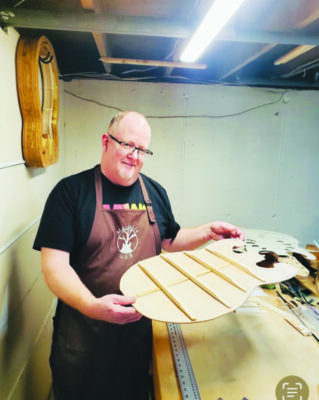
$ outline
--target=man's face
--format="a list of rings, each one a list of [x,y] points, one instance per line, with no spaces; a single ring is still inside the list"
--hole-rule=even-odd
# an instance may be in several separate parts
[[[125,149],[118,143],[111,138],[109,134],[104,134],[102,137],[103,153],[101,167],[102,165],[102,171],[113,183],[124,186],[130,186],[135,182],[142,167],[144,162],[144,158],[138,154],[138,151],[129,151]],[[113,137],[120,141],[130,143],[140,148],[146,149],[149,147],[151,134],[149,126],[144,118],[137,114],[132,113],[124,117],[119,124],[118,130],[111,133]]]

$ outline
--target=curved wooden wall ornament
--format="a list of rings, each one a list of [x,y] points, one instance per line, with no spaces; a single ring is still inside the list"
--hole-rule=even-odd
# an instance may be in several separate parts
[[[54,50],[50,42],[45,36],[35,38],[21,37],[18,44],[16,60],[17,64],[17,81],[20,106],[23,119],[23,129],[22,136],[23,156],[28,167],[45,167],[57,162],[59,147],[58,129],[57,125],[58,121],[59,94],[58,85],[58,70]]]

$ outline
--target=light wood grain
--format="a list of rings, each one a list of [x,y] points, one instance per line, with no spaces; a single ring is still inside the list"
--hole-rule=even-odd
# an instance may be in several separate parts
[[[250,258],[249,253],[243,255],[234,253],[232,249],[235,245],[242,244],[241,240],[228,239],[209,245],[209,250],[217,250],[214,254],[204,248],[190,252],[167,253],[147,259],[131,267],[122,277],[120,283],[120,288],[123,294],[136,295],[137,299],[134,306],[140,313],[153,320],[169,322],[188,323],[205,321],[219,317],[235,310],[246,300],[254,288],[264,283],[272,283],[288,279],[295,275],[297,270],[293,265],[279,264],[270,270],[256,266],[256,261],[260,261],[263,257],[254,253]],[[219,257],[215,255],[222,254],[226,257]]]
[[[57,162],[59,149],[58,126],[59,95],[58,78],[58,69],[54,50],[50,42],[45,36],[35,38],[29,37],[21,37],[18,44],[17,51],[17,79],[20,107],[23,119],[23,131],[22,135],[23,155],[27,166],[32,167],[45,167]],[[41,58],[47,61],[42,63]]]
[[[319,354],[319,344],[310,336],[304,336],[285,321],[283,317],[267,310],[262,312],[250,313],[232,313],[216,320],[194,324],[181,325],[184,338],[200,394],[202,400],[208,400],[220,398],[234,400],[243,398],[263,400],[275,399],[275,389],[280,380],[286,376],[293,375],[299,376],[305,380],[310,390],[309,400],[318,400],[317,388],[318,384]],[[176,376],[169,379],[166,375],[172,368],[172,359],[166,324],[153,321],[154,351],[153,363],[157,364],[155,383],[156,400],[172,400],[179,399],[180,393]],[[267,296],[264,302],[269,301]]]

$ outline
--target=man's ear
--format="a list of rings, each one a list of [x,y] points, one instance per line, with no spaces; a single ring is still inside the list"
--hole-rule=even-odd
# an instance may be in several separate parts
[[[106,151],[107,150],[109,138],[107,134],[105,132],[102,136],[101,141],[102,139],[102,146],[104,151]]]

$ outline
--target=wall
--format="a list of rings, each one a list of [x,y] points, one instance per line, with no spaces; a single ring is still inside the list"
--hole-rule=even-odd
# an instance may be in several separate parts
[[[319,212],[318,208],[319,188],[319,137],[318,133],[319,119],[319,93],[315,91],[289,91],[255,88],[127,82],[81,81],[65,83],[66,169],[68,174],[90,167],[99,162],[101,153],[100,137],[117,108],[138,110],[148,116],[153,132],[151,147],[155,155],[144,164],[144,172],[158,180],[168,191],[176,218],[184,226],[193,226],[210,220],[219,219],[229,221],[245,228],[261,229],[281,232],[294,236],[302,246],[319,238]]]
[[[43,169],[28,168],[24,165],[21,149],[21,137],[22,123],[17,94],[15,71],[15,53],[19,36],[12,28],[6,33],[0,29],[0,186],[1,190],[0,205],[0,364],[0,400],[45,400],[49,393],[51,382],[48,360],[51,337],[51,320],[54,309],[55,299],[46,286],[41,272],[40,254],[31,249],[46,197],[53,186],[64,174],[64,163],[60,160],[56,165]],[[60,125],[61,150],[63,148],[63,132]],[[59,158],[63,161],[63,150]]]

